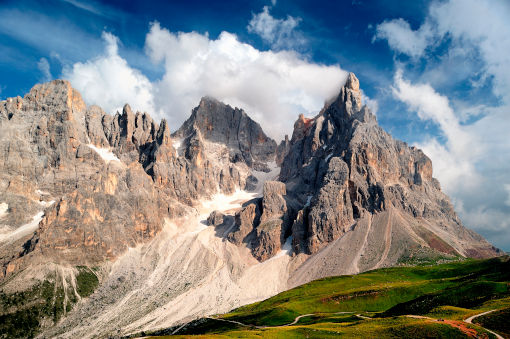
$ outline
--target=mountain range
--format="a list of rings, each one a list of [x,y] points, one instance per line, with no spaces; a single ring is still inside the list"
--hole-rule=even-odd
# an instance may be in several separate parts
[[[319,278],[425,261],[461,258],[489,258],[504,254],[476,233],[464,227],[433,174],[432,162],[421,150],[394,139],[378,125],[376,116],[363,103],[358,79],[351,73],[336,97],[327,102],[315,118],[297,117],[291,137],[276,143],[243,109],[235,108],[205,96],[184,123],[172,133],[166,120],[156,121],[147,113],[135,112],[127,104],[113,116],[94,105],[88,107],[68,81],[58,80],[34,86],[28,94],[0,102],[0,292],[2,331],[21,328],[24,336],[57,337],[104,337],[174,326],[206,315],[227,312],[236,307],[264,299]]]

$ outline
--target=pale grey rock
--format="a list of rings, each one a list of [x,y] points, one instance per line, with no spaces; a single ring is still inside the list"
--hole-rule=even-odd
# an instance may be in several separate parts
[[[351,73],[337,97],[325,106],[315,118],[308,119],[301,115],[295,123],[289,150],[282,164],[280,180],[287,184],[287,195],[299,197],[299,202],[310,196],[310,206],[303,205],[292,228],[294,250],[312,254],[353,230],[360,219],[395,209],[413,218],[421,218],[433,235],[426,235],[422,231],[412,242],[418,246],[427,246],[440,252],[450,253],[453,247],[456,253],[467,256],[484,257],[496,255],[500,253],[482,238],[463,227],[446,195],[441,192],[438,181],[432,177],[432,162],[422,151],[394,139],[380,128],[375,117],[366,106],[362,106],[358,79]],[[447,247],[430,238],[446,238]],[[397,261],[394,256],[391,260],[385,261],[385,266]],[[400,221],[389,220],[395,224]]]
[[[227,235],[227,239],[231,242],[237,245],[241,245],[243,243],[250,243],[250,240],[248,236],[252,233],[254,225],[258,224],[260,217],[260,211],[257,203],[250,203],[235,214],[235,223],[232,232]]]
[[[241,161],[245,162],[248,166],[258,169],[266,169],[266,162],[274,160],[276,153],[276,142],[270,138],[266,136],[259,124],[254,121],[241,109],[235,108],[208,97],[204,97],[200,102],[199,106],[193,109],[191,116],[184,123],[174,134],[174,137],[181,138],[185,138],[194,133],[194,129],[198,129],[205,140],[226,145],[231,151],[231,158],[233,162]]]

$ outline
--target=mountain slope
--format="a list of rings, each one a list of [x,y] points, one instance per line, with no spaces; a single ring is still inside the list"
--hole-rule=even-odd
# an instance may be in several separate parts
[[[352,73],[338,95],[314,119],[298,118],[292,137],[277,146],[244,111],[204,97],[186,122],[172,135],[165,119],[158,124],[146,113],[133,113],[128,104],[113,117],[96,106],[86,106],[68,82],[59,80],[36,86],[24,97],[11,98],[0,103],[0,289],[7,299],[22,293],[26,298],[0,315],[9,316],[22,311],[33,316],[33,333],[42,332],[45,337],[108,336],[166,327],[263,299],[295,286],[321,277],[360,272],[405,262],[463,257],[490,257],[500,253],[481,237],[464,228],[432,174],[432,163],[422,152],[392,138],[380,128],[367,107],[362,106],[358,81]],[[44,312],[34,308],[34,301],[50,304]],[[96,284],[83,283],[83,272],[89,272]]]
[[[229,313],[195,321],[180,328],[175,334],[205,334],[210,337],[291,337],[333,337],[339,334],[348,337],[408,337],[419,338],[436,337],[447,338],[452,337],[467,338],[467,334],[492,336],[484,328],[466,324],[463,320],[474,315],[482,314],[489,310],[507,310],[510,304],[509,273],[510,259],[506,256],[487,260],[470,260],[438,265],[415,267],[401,267],[375,270],[354,276],[332,277],[311,282],[282,293],[261,302],[241,307]],[[176,328],[160,332],[176,332]]]

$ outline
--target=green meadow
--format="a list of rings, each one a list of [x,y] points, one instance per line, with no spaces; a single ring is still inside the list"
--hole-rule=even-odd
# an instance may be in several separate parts
[[[486,260],[465,260],[442,264],[379,269],[352,276],[343,276],[320,279],[281,293],[266,300],[238,308],[228,313],[191,322],[177,332],[178,336],[246,338],[258,337],[269,338],[325,338],[342,336],[346,337],[383,338],[408,337],[419,338],[466,338],[470,332],[485,338],[495,338],[486,328],[508,337],[510,320],[510,257],[504,256]],[[497,310],[475,319],[472,324],[465,323],[462,319],[490,310]],[[169,335],[175,328],[156,331],[152,335]],[[290,325],[297,317],[305,314],[297,323]]]

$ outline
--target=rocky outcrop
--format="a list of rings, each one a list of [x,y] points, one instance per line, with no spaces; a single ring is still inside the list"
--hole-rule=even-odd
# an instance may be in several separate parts
[[[379,266],[395,264],[399,257],[424,248],[447,254],[481,257],[497,255],[501,253],[479,236],[463,227],[446,195],[441,192],[438,181],[432,177],[432,162],[422,151],[394,139],[380,128],[375,117],[366,106],[362,105],[358,79],[351,73],[336,99],[327,104],[315,118],[308,119],[301,115],[295,123],[289,151],[282,164],[280,180],[286,183],[288,189],[287,193],[303,203],[292,228],[294,251],[312,254],[346,236],[350,232],[359,233],[362,229],[360,222],[369,218],[384,224],[375,225],[373,220],[365,241],[353,242],[350,251],[362,255],[367,249],[367,243],[373,241],[371,233],[385,227],[386,233],[377,240],[381,246]],[[409,229],[402,220],[412,218],[427,229],[427,236],[419,229]],[[398,215],[400,217],[374,218],[379,215]],[[402,233],[402,237],[394,235],[398,228]],[[443,240],[440,244],[431,238]]]
[[[152,239],[162,228],[164,221],[190,212],[199,199],[206,198],[217,192],[231,193],[235,190],[254,186],[248,165],[256,167],[266,166],[264,161],[274,158],[275,143],[264,134],[258,125],[242,111],[206,98],[194,111],[193,124],[189,126],[185,124],[180,130],[186,134],[181,143],[183,150],[181,157],[177,154],[167,122],[163,119],[159,125],[147,113],[133,112],[129,105],[125,105],[122,112],[111,116],[97,106],[87,107],[79,94],[67,81],[56,80],[49,83],[37,85],[23,98],[19,97],[0,102],[0,187],[0,197],[15,209],[17,200],[36,207],[27,210],[33,214],[9,223],[6,229],[13,232],[42,210],[44,214],[39,224],[0,252],[1,275],[12,273],[38,257],[58,263],[78,265],[96,264],[115,259],[128,248]],[[226,123],[230,124],[227,140],[219,138],[226,130],[221,128]],[[233,157],[228,150],[234,144],[239,153]],[[218,117],[210,126],[205,117]],[[244,161],[238,161],[240,155]]]
[[[257,169],[265,170],[267,167],[265,163],[274,160],[277,146],[275,141],[266,136],[259,124],[254,121],[241,109],[232,107],[224,104],[212,98],[204,97],[200,102],[199,106],[193,109],[190,118],[185,121],[181,128],[176,131],[173,136],[177,138],[187,138],[190,134],[195,133],[194,130],[198,129],[205,140],[216,143],[222,144],[227,146],[230,152],[229,156],[234,162],[243,161],[250,167]]]
[[[106,114],[97,106],[86,107],[79,94],[67,81],[58,80],[36,86],[23,98],[8,99],[0,104],[1,117],[0,126],[0,148],[3,154],[0,165],[0,191],[6,201],[21,200],[32,202],[39,208],[31,212],[27,210],[27,216],[30,220],[39,210],[44,212],[41,222],[13,244],[23,241],[15,247],[1,253],[2,275],[12,272],[38,257],[58,263],[77,264],[96,264],[115,258],[127,249],[152,238],[160,231],[165,218],[171,218],[184,213],[185,209],[175,199],[175,194],[168,194],[149,177],[139,160],[145,157],[149,163],[158,160],[165,143],[169,143],[170,134],[164,121],[159,128],[147,114],[133,114],[128,106],[124,107],[123,114],[112,117]],[[17,224],[9,222],[8,227],[18,235]],[[166,151],[172,155],[172,148]]]
[[[260,216],[260,211],[257,203],[250,203],[244,207],[235,214],[234,227],[227,237],[228,240],[237,245],[240,245],[244,243],[248,243],[249,244],[251,240],[248,236],[252,233],[254,226],[258,224]]]
[[[277,147],[276,152],[276,156],[275,160],[277,164],[280,168],[284,160],[290,149],[290,141],[287,134],[285,137],[280,143]]]
[[[286,195],[286,187],[284,183],[277,181],[266,181],[263,187],[263,196],[248,203],[235,214],[234,224],[230,234],[227,235],[227,239],[237,245],[244,243],[251,248],[252,254],[260,261],[266,260],[273,256],[279,251],[291,232],[291,228],[297,208],[297,203]],[[208,218],[209,224],[217,225],[224,223],[217,221],[218,217],[217,214],[213,212]]]

